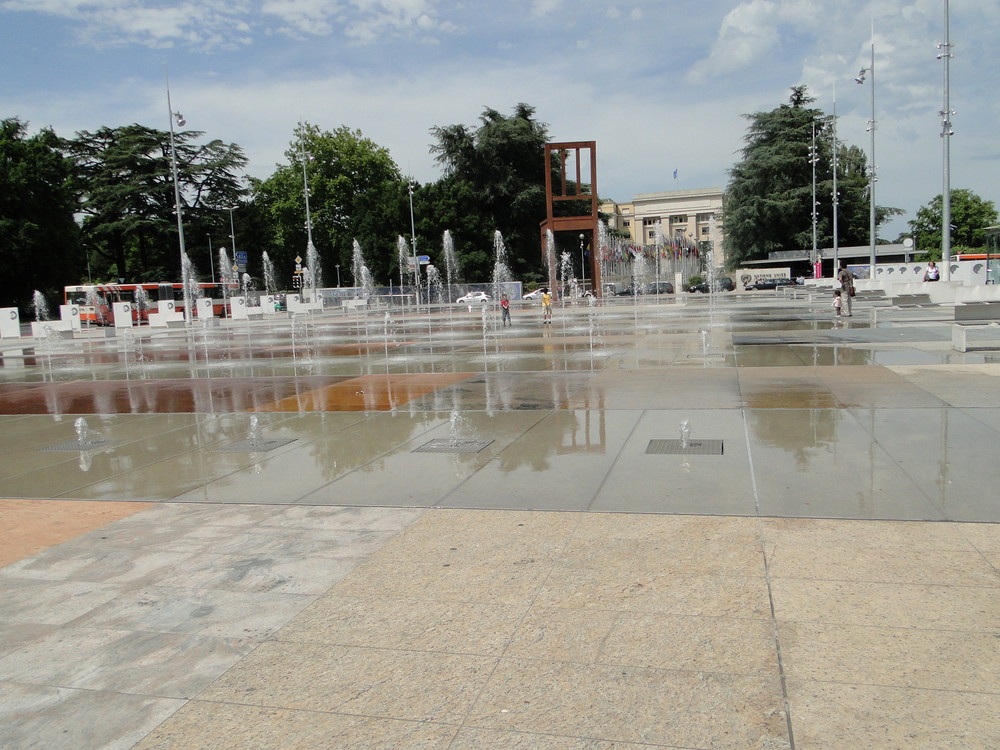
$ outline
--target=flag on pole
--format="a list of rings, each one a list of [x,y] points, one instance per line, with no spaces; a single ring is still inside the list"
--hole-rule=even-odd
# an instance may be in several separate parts
[[[678,177],[678,171],[676,168],[673,172],[673,178],[676,180]]]

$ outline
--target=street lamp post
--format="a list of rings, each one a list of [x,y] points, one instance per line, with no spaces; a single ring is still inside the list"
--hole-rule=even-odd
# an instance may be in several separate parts
[[[941,52],[936,56],[944,62],[943,108],[940,113],[942,120],[943,162],[942,215],[942,272],[941,277],[943,281],[950,281],[951,251],[951,201],[950,178],[950,138],[953,134],[951,119],[953,112],[950,108],[950,60],[953,56],[951,52],[949,12],[949,1],[944,0],[944,43],[937,45]]]
[[[585,257],[584,244],[585,236],[582,232],[579,236],[580,242],[581,267],[582,283],[581,293],[586,291],[586,274]]]
[[[816,142],[816,124],[814,120],[812,123],[812,137],[809,155],[811,156],[809,160],[812,168],[812,204],[811,208],[812,230],[812,241],[811,264],[814,268],[818,258],[817,235],[817,218],[816,183],[816,174],[817,164],[819,160]]]
[[[411,179],[408,183],[409,204],[411,223],[411,245],[414,274],[414,281],[415,299],[416,305],[420,305],[420,293],[419,266],[417,260],[417,240],[415,232],[415,223],[413,205],[413,183]]]
[[[181,281],[184,282],[183,276],[184,260],[186,253],[180,193],[174,131],[174,121],[179,127],[183,127],[187,124],[180,112],[173,112],[168,82],[167,89],[169,132],[169,141],[170,145],[172,177],[174,185],[175,209],[177,220],[180,256]],[[191,311],[190,294],[187,283],[182,283],[185,303],[185,319],[191,321]]]
[[[838,224],[839,216],[838,168],[839,152],[839,145],[837,137],[836,86],[834,81],[833,91],[832,136],[832,205],[833,217],[832,221],[833,245],[833,273],[836,274],[839,268],[839,228]],[[817,278],[822,277],[822,273],[813,273]]]
[[[874,278],[876,261],[876,214],[875,191],[877,175],[875,144],[876,119],[875,96],[875,58],[874,23],[872,23],[871,48],[870,64],[868,68],[862,68],[855,80],[859,85],[865,83],[866,74],[870,80],[871,119],[869,120],[867,129],[870,134],[869,192],[870,204],[869,218],[870,240],[870,278]]]

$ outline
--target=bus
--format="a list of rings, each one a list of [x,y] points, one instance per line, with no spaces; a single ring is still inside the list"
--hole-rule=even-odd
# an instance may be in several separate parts
[[[144,324],[148,319],[149,313],[158,311],[162,302],[174,302],[174,310],[184,313],[184,296],[182,283],[154,282],[137,284],[131,283],[64,286],[64,303],[79,306],[81,313],[81,321],[91,325],[113,325],[112,307],[114,303],[127,302],[131,304],[131,312],[134,324]],[[230,284],[227,291],[221,283],[199,283],[197,296],[213,299],[213,316],[224,318],[227,314],[227,297],[241,294],[236,284]]]

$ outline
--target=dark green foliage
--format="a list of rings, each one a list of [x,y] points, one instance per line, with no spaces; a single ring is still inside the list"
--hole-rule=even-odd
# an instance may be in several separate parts
[[[361,132],[343,126],[333,131],[321,131],[317,126],[306,123],[298,126],[286,154],[288,165],[279,165],[271,177],[254,185],[254,208],[270,228],[265,247],[283,279],[287,279],[293,268],[295,256],[305,257],[307,244],[303,167],[304,152],[309,186],[313,241],[323,266],[323,285],[335,285],[335,265],[340,265],[344,285],[354,283],[350,275],[354,240],[361,245],[366,264],[379,284],[388,279],[396,264],[396,240],[401,228],[408,225],[406,184],[387,150],[364,137]]]
[[[491,277],[494,260],[493,237],[495,231],[500,231],[508,251],[511,268],[515,279],[537,274],[541,267],[539,224],[545,219],[544,174],[544,147],[547,140],[547,126],[534,120],[535,108],[523,103],[517,105],[509,117],[491,108],[486,108],[480,118],[480,126],[474,130],[462,125],[433,128],[432,134],[438,142],[430,148],[445,171],[445,178],[439,185],[452,196],[444,199],[443,213],[451,213],[457,218],[462,217],[463,227],[449,226],[467,278],[485,280]]]
[[[5,281],[4,305],[16,304],[26,312],[35,289],[43,292],[51,303],[61,302],[61,286],[76,283],[85,264],[79,243],[79,229],[73,218],[78,199],[74,186],[72,162],[63,156],[64,142],[48,128],[28,138],[26,125],[15,117],[0,121],[0,260]]]
[[[821,110],[805,106],[814,101],[804,86],[792,87],[790,101],[769,112],[759,112],[744,116],[750,123],[741,154],[742,158],[730,171],[723,215],[727,264],[732,268],[746,260],[763,259],[775,251],[801,251],[812,247],[812,165],[810,158],[815,126],[816,160],[817,246],[832,247],[832,121]],[[839,244],[843,246],[867,244],[869,232],[867,161],[861,148],[838,145],[838,191],[840,198],[838,221]],[[897,209],[880,209],[877,217],[882,224]]]
[[[998,216],[995,204],[966,189],[956,189],[951,191],[951,223],[953,227],[951,238],[952,251],[956,253],[959,247],[981,250],[986,247],[986,239],[985,228],[997,224]],[[909,222],[916,246],[922,260],[940,260],[941,256],[943,199],[941,193],[917,211],[916,218]]]
[[[163,281],[180,279],[180,254],[168,133],[135,124],[117,128],[104,127],[93,133],[82,132],[68,145],[77,162],[80,189],[84,196],[82,207],[84,233],[96,276],[106,276],[110,270],[131,281]],[[228,236],[228,212],[224,210],[237,204],[244,192],[239,173],[247,162],[240,147],[215,140],[200,146],[194,142],[203,134],[197,131],[176,132],[177,166],[185,234],[192,258],[202,255],[201,249],[207,245],[207,234]],[[203,271],[208,263],[196,263]]]

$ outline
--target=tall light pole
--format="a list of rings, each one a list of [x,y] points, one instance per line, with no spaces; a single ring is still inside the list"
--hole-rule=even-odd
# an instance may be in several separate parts
[[[418,306],[420,303],[419,265],[417,259],[417,240],[415,232],[415,223],[413,205],[413,182],[409,179],[408,184],[409,203],[411,223],[411,244],[414,272],[414,278],[415,300]]]
[[[300,151],[302,163],[303,179],[303,190],[304,194],[306,219],[305,226],[307,233],[307,249],[313,246],[311,215],[310,207],[307,168],[307,159],[309,158],[305,149],[304,139],[300,137]]]
[[[586,272],[585,261],[584,244],[585,236],[582,232],[579,236],[580,242],[581,267],[582,281],[582,285],[581,292],[586,291]]]
[[[832,224],[833,242],[833,269],[834,276],[839,270],[839,228],[838,224],[839,216],[838,166],[839,154],[839,144],[837,138],[836,88],[835,81],[833,87],[832,152],[832,170],[833,174],[832,187],[833,194],[832,199],[833,220]]]
[[[238,265],[236,258],[237,258],[233,217],[233,207],[228,209],[229,213],[230,223],[230,232],[231,248],[233,252],[233,261],[234,265]]]
[[[937,57],[944,62],[943,108],[940,113],[942,120],[943,162],[942,211],[942,272],[941,276],[943,281],[950,281],[951,249],[951,201],[950,178],[950,138],[953,134],[951,119],[953,112],[950,108],[950,60],[952,56],[950,39],[949,0],[944,0],[944,43],[937,45],[940,51]]]
[[[875,133],[876,129],[875,88],[875,59],[874,22],[872,21],[870,64],[868,68],[862,68],[855,80],[859,85],[865,83],[867,74],[870,84],[871,116],[867,129],[871,136],[870,141],[869,186],[870,210],[870,278],[874,278],[876,261],[876,218],[875,185],[877,181],[877,169],[875,161]]]
[[[816,189],[816,174],[817,164],[819,160],[816,142],[816,125],[815,120],[812,123],[812,137],[809,155],[809,159],[812,169],[812,191],[811,195],[812,199],[811,213],[812,227],[812,241],[811,264],[814,270],[818,258],[817,235],[817,223],[818,219],[817,212]]]
[[[190,321],[192,312],[188,285],[183,278],[184,260],[186,253],[179,183],[174,132],[174,121],[179,127],[183,127],[187,124],[180,112],[173,112],[168,81],[167,88],[169,130],[169,141],[170,145],[172,177],[174,185],[175,211],[177,220],[180,256],[181,278],[185,303],[185,318]]]

